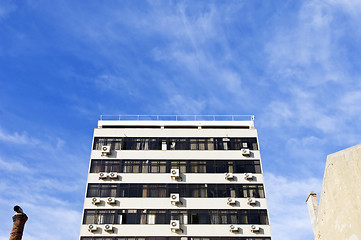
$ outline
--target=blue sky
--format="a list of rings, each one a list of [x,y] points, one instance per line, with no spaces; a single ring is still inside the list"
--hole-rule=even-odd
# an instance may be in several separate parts
[[[0,0],[0,223],[0,240],[8,240],[12,223],[13,205],[20,204],[29,216],[23,239],[78,239],[91,145],[92,134],[100,114],[255,114],[260,143],[272,229],[275,240],[297,240],[312,239],[313,235],[305,201],[310,189],[320,193],[326,155],[360,143],[361,112],[360,49],[361,31],[359,27],[361,2],[356,0],[252,1],[133,1],[56,1],[30,0],[18,1]]]

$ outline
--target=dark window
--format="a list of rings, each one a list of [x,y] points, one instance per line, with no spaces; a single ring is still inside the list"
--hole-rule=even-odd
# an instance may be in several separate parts
[[[199,224],[199,219],[198,214],[191,214],[191,222],[189,223],[194,224]]]
[[[125,138],[123,139],[124,143],[124,147],[121,149],[126,150],[161,150],[161,145],[158,138]]]
[[[109,224],[109,223],[113,224],[117,223],[116,218],[117,213],[116,212],[115,210],[85,210],[83,224]]]
[[[251,150],[258,150],[257,138],[253,137],[254,138],[138,138],[126,137],[122,138],[100,137],[95,137],[94,140],[93,150],[100,150],[102,146],[111,146],[111,149],[116,150],[161,150],[162,142],[167,142],[167,150],[239,150],[243,148],[248,148]]]
[[[102,146],[111,146],[111,149],[115,150],[119,150],[122,149],[122,138],[113,138],[101,137],[98,137],[94,138],[94,143],[93,150],[100,150]]]
[[[137,210],[85,210],[84,215],[83,224],[169,224],[171,220],[179,220],[183,225],[184,223],[183,215],[188,214],[188,224],[268,224],[267,211],[265,210],[141,210]]]
[[[244,198],[248,197],[265,198],[263,184],[107,184],[109,183],[93,184],[88,184],[87,197],[150,197],[165,198],[169,197],[171,193],[179,193],[181,197],[210,198],[220,198],[231,197]]]
[[[205,160],[199,161],[201,160],[109,160],[93,159],[91,162],[90,173],[108,172],[131,173],[169,173],[172,168],[180,169],[181,173],[224,173],[228,172],[235,173],[261,173],[260,161],[258,160]]]
[[[226,142],[224,143],[222,138],[215,138],[214,141],[214,150],[224,150],[225,148],[225,144],[227,147],[228,142]]]

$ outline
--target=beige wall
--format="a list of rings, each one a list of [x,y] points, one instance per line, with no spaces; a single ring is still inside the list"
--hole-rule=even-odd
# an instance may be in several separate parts
[[[316,220],[314,229],[315,239],[330,240],[361,240],[361,144],[335,153],[328,156],[327,159],[320,201],[316,215]]]

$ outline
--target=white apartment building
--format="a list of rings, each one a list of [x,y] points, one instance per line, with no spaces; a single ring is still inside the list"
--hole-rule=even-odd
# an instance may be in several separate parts
[[[82,222],[80,233],[80,240],[271,240],[271,233],[267,208],[257,132],[254,126],[253,116],[141,116],[102,116],[94,133]]]

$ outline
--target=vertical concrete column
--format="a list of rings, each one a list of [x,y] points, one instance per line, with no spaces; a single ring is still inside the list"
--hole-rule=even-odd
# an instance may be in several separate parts
[[[306,200],[310,217],[310,218],[312,225],[314,233],[315,235],[317,231],[316,229],[317,225],[318,205],[318,202],[316,193],[312,191],[313,192],[310,192]]]
[[[25,224],[28,219],[27,215],[23,213],[22,209],[18,206],[15,206],[14,209],[17,213],[13,215],[13,225],[9,240],[21,240],[22,238],[24,228]]]

